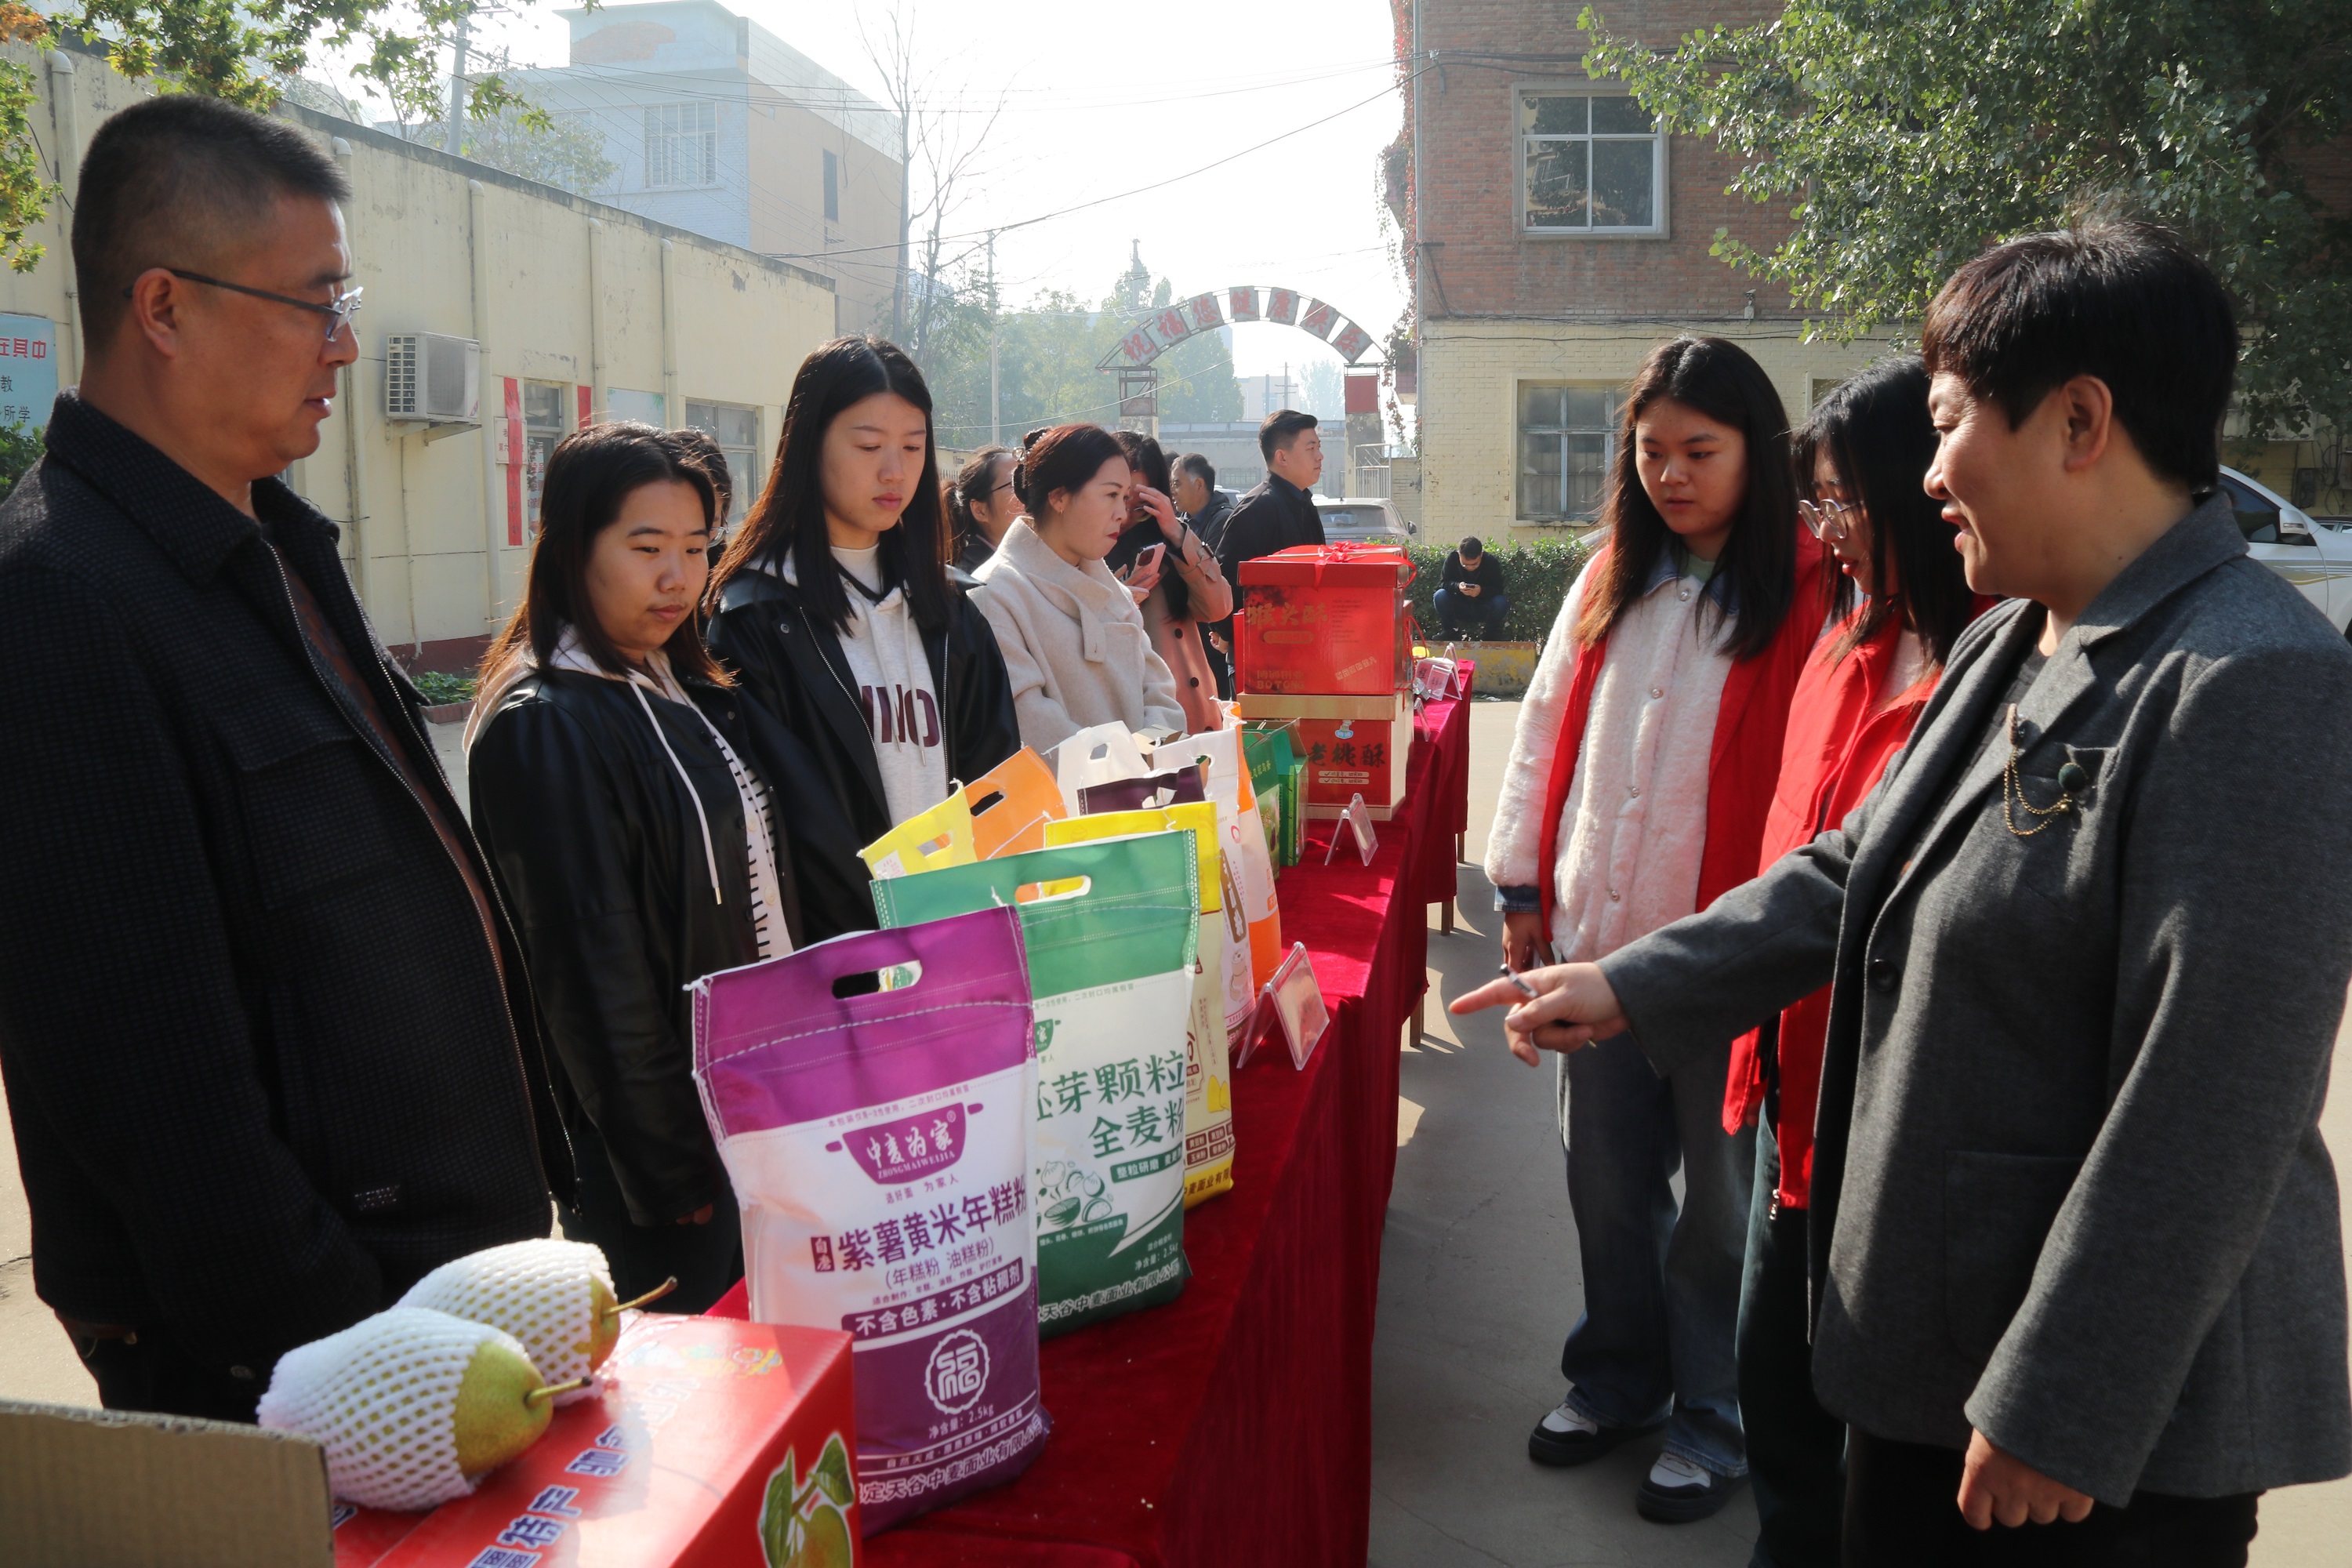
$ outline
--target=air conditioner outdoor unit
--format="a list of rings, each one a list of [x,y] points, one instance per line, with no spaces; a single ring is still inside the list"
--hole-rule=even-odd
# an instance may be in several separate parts
[[[474,340],[436,333],[390,334],[386,336],[386,419],[432,425],[478,425],[480,390],[480,347]]]

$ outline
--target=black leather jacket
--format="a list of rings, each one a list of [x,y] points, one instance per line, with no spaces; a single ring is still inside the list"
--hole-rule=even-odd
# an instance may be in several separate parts
[[[757,961],[743,808],[724,758],[698,718],[678,705],[604,677],[561,669],[527,674],[502,694],[468,754],[472,821],[518,920],[544,1026],[563,1070],[556,1075],[558,1101],[568,1125],[584,1114],[601,1135],[634,1221],[664,1225],[709,1203],[727,1185],[692,1079],[689,983],[708,973]],[[865,871],[838,848],[803,850],[802,824],[838,845],[847,835],[813,762],[782,726],[742,693],[690,681],[688,693],[772,790],[785,925],[795,945],[835,932],[843,902],[867,900]],[[688,777],[709,826],[709,850],[686,787]]]
[[[707,635],[709,645],[739,672],[746,689],[772,710],[815,756],[856,835],[851,854],[893,827],[866,721],[854,695],[855,681],[834,630],[805,611],[797,587],[765,571],[746,569],[727,582]],[[969,782],[993,768],[1021,747],[1008,676],[992,632],[984,618],[961,590],[951,586],[950,626],[922,636],[940,712],[949,773],[953,780]],[[869,906],[863,925],[875,923]]]

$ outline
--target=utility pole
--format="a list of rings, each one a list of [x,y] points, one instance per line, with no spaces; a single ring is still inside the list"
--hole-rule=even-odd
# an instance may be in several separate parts
[[[470,8],[457,18],[454,45],[453,72],[450,93],[450,110],[444,141],[444,150],[453,156],[461,154],[462,146],[462,130],[466,103],[466,79],[468,61]]]
[[[911,85],[903,80],[899,83],[901,146],[901,202],[898,258],[893,304],[893,341],[902,340],[905,334],[907,295],[908,280],[910,226],[909,184],[911,170],[909,151]]]
[[[995,230],[988,235],[988,304],[990,319],[990,373],[991,407],[990,441],[992,445],[1001,445],[999,373],[998,306],[994,268]]]

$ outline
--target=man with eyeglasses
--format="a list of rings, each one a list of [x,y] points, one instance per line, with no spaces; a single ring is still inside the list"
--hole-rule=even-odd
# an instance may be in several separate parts
[[[358,357],[340,170],[296,129],[194,94],[133,105],[101,126],[85,155],[71,229],[87,359],[80,385],[58,397],[39,461],[0,510],[0,664],[9,677],[0,805],[0,1058],[33,1221],[35,1288],[69,1332],[106,1405],[248,1421],[278,1355],[385,1307],[427,1268],[485,1246],[547,1234],[550,1183],[569,1186],[570,1153],[549,1099],[527,976],[494,885],[421,726],[418,696],[377,643],[338,559],[335,527],[274,476],[317,449],[341,370]]]

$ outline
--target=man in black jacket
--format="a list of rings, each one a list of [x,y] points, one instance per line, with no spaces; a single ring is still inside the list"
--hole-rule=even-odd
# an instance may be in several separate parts
[[[1262,424],[1258,440],[1269,470],[1267,479],[1244,495],[1226,522],[1216,553],[1232,590],[1237,616],[1245,599],[1238,574],[1240,563],[1303,544],[1321,545],[1326,542],[1318,511],[1310,492],[1323,468],[1318,420],[1311,415],[1285,408],[1268,416]],[[1215,628],[1230,647],[1234,641],[1232,619]]]
[[[1441,582],[1432,599],[1444,637],[1459,640],[1463,635],[1459,628],[1465,618],[1476,622],[1481,638],[1491,640],[1499,636],[1509,606],[1501,566],[1475,536],[1465,537],[1456,552],[1450,552],[1441,570]]]
[[[337,558],[334,526],[272,476],[316,448],[340,370],[357,357],[339,170],[295,130],[201,96],[173,95],[129,107],[101,128],[86,154],[71,233],[89,362],[79,388],[59,395],[38,461],[0,510],[0,661],[10,676],[0,771],[0,1054],[33,1220],[35,1287],[71,1332],[107,1405],[247,1420],[279,1354],[376,1311],[436,1264],[486,1246],[549,1233],[549,1184],[570,1187],[570,1154],[547,1092],[527,976],[492,882],[420,724],[418,698],[379,647]]]
[[[1208,458],[1201,453],[1187,453],[1175,461],[1173,500],[1188,525],[1212,556],[1216,556],[1235,506],[1234,498],[1216,487],[1216,470]],[[1204,629],[1202,645],[1216,681],[1220,699],[1233,698],[1229,639],[1217,629],[1230,633],[1230,616],[1225,622],[1213,623]]]

